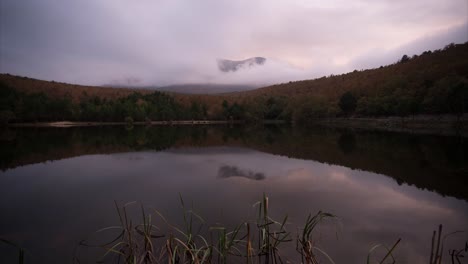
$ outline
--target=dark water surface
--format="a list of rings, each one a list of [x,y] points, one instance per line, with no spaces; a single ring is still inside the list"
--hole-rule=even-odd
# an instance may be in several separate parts
[[[96,261],[85,248],[74,251],[80,240],[90,237],[97,229],[119,224],[113,201],[123,204],[132,201],[140,202],[147,208],[155,208],[176,224],[181,222],[180,193],[206,221],[206,225],[221,223],[228,226],[255,219],[257,210],[252,205],[266,193],[270,199],[270,213],[279,220],[288,213],[288,229],[295,234],[297,228],[302,226],[308,214],[323,210],[337,215],[339,220],[325,223],[317,230],[316,239],[318,246],[325,251],[338,263],[365,263],[368,252],[375,244],[392,245],[398,238],[402,239],[395,253],[398,263],[428,263],[433,230],[443,223],[445,233],[468,229],[468,139],[464,138],[319,128],[258,127],[136,127],[130,130],[120,127],[14,129],[1,131],[0,171],[0,237],[13,241],[25,248],[27,263],[71,263],[77,254],[85,264]],[[462,249],[468,240],[467,232],[447,237],[444,263],[450,263],[448,249]],[[0,243],[0,263],[15,263],[17,257],[14,248]],[[294,257],[293,251],[285,248],[285,254]]]

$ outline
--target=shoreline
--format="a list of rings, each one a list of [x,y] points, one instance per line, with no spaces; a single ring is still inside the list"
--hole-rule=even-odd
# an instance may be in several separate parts
[[[22,123],[13,123],[8,125],[7,127],[58,127],[62,128],[73,127],[80,127],[103,126],[142,125],[196,125],[231,124],[241,124],[245,121],[235,120],[231,121],[219,120],[181,120],[179,121],[145,121],[128,123],[126,122],[98,122],[70,121],[48,122]]]
[[[456,136],[454,135],[468,136],[468,114],[459,117],[452,115],[420,115],[408,117],[383,117],[379,118],[363,117],[335,118],[316,119],[311,122],[312,124],[330,127],[384,131],[417,134],[424,134],[441,135]]]
[[[453,115],[420,115],[408,117],[350,117],[320,118],[314,119],[308,123],[292,123],[293,126],[321,126],[343,128],[373,130],[420,134],[449,135],[457,135],[468,136],[468,113],[460,117]],[[135,125],[139,126],[144,125],[148,126],[201,125],[230,125],[247,124],[250,122],[243,120],[176,120],[172,121],[143,121],[130,123],[124,122],[96,122],[74,121],[43,122],[11,123],[5,127],[19,128],[36,127],[54,127],[58,128],[77,127],[114,126],[118,126]],[[275,125],[292,124],[284,120],[264,120],[254,124]]]

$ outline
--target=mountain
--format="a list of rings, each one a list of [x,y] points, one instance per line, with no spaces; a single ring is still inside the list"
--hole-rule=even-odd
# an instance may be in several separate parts
[[[221,59],[217,60],[219,70],[223,72],[236,72],[237,70],[249,68],[265,64],[266,60],[266,58],[260,57],[255,57],[244,60],[236,61],[233,60]]]
[[[174,85],[159,87],[154,88],[155,90],[168,92],[188,94],[219,94],[235,92],[240,92],[254,89],[259,87],[254,86],[250,85],[239,85],[217,84],[184,84],[180,85]]]
[[[203,94],[207,95],[212,94],[222,94],[238,92],[242,92],[256,89],[261,87],[260,86],[250,85],[223,84],[173,84],[175,85],[157,86],[136,86],[114,85],[103,85],[103,87],[108,88],[131,89],[138,91],[140,90],[168,92],[172,93],[192,95],[197,94]]]

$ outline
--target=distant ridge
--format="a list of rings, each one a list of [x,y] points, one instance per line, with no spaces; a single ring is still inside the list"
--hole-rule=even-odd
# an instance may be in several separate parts
[[[242,92],[256,89],[261,87],[253,85],[221,84],[173,84],[175,85],[159,86],[139,86],[117,85],[103,85],[103,87],[112,88],[119,88],[140,90],[157,91],[174,93],[183,94],[206,94],[204,95],[213,94],[223,94],[237,92]]]
[[[250,85],[246,85],[214,84],[184,84],[180,85],[172,85],[160,87],[152,88],[156,90],[168,92],[188,94],[220,94],[246,91],[255,89],[260,87]]]
[[[223,72],[235,72],[239,70],[239,69],[250,68],[256,66],[265,64],[266,60],[266,58],[260,57],[255,57],[244,60],[236,61],[233,60],[221,59],[217,60],[219,70]]]

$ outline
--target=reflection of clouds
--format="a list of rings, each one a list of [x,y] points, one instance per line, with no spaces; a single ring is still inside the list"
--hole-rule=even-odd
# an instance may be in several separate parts
[[[300,168],[302,169],[292,170],[285,176],[279,180],[285,184],[289,184],[292,188],[300,188],[307,187],[308,191],[326,193],[335,200],[343,204],[350,203],[349,206],[356,206],[356,204],[360,204],[375,212],[382,211],[391,211],[395,212],[412,211],[419,214],[436,215],[447,217],[453,216],[454,211],[439,204],[423,199],[419,199],[397,189],[392,185],[385,185],[377,181],[371,182],[367,181],[365,182],[355,177],[348,172],[348,169],[340,170],[330,170],[326,175],[314,173],[314,170],[310,168]],[[321,200],[325,200],[323,196]]]
[[[243,170],[235,166],[230,166],[224,165],[219,168],[218,173],[218,178],[219,178],[242,177],[253,180],[261,180],[265,179],[265,175],[263,173],[255,172],[248,170]]]
[[[333,237],[334,232],[333,228],[326,229],[325,236],[319,243],[334,259],[338,263],[349,263],[349,259],[357,260],[367,255],[370,248],[376,244],[384,244],[388,246],[396,241],[400,236],[403,240],[396,252],[396,257],[406,263],[419,263],[426,262],[427,252],[431,242],[431,232],[441,222],[447,228],[447,232],[459,229],[466,230],[466,203],[452,199],[443,198],[439,195],[407,186],[403,188],[393,181],[377,174],[335,166],[307,162],[303,162],[300,169],[291,169],[283,176],[271,180],[269,193],[275,195],[273,206],[278,209],[271,211],[280,211],[288,214],[292,222],[300,223],[309,211],[313,213],[321,210],[335,214],[342,220],[343,228],[338,240]],[[466,240],[462,237],[454,239],[451,243],[455,246]],[[294,160],[282,162],[284,167],[293,164],[298,165]],[[383,257],[381,251],[375,254],[379,259]]]
[[[341,172],[334,172],[330,173],[330,178],[333,182],[337,182],[346,183],[348,184],[353,182],[345,173]]]
[[[117,154],[111,155],[111,157],[117,160],[121,161],[125,160],[132,161],[137,161],[144,160],[145,158],[143,154],[137,152],[135,153],[129,153]]]
[[[372,206],[376,208],[388,209],[401,210],[417,210],[421,213],[426,213],[429,215],[433,214],[436,215],[448,217],[452,215],[453,211],[448,208],[442,207],[424,200],[419,200],[415,198],[386,186],[376,186],[376,190],[379,194],[379,199],[369,199],[368,205]]]
[[[365,205],[374,210],[393,210],[397,211],[408,210],[417,210],[429,214],[435,214],[449,216],[452,214],[452,210],[438,206],[425,200],[418,199],[395,189],[390,186],[374,183],[366,183],[365,185],[354,179],[344,172],[339,172],[335,171],[330,173],[330,177],[328,179],[335,188],[344,189],[345,186],[348,192],[351,192],[360,196],[363,201],[366,201]]]
[[[288,178],[286,179],[293,180],[310,179],[311,177],[311,173],[307,170],[303,168],[298,168],[300,169],[292,169],[288,171],[286,175],[283,176],[283,178]]]
[[[170,149],[165,150],[164,152],[182,155],[194,155],[198,156],[203,155],[212,155],[235,154],[250,154],[258,152],[254,150],[245,148],[235,147],[229,147],[218,146],[214,147],[205,147],[201,148],[191,147],[182,147]]]

